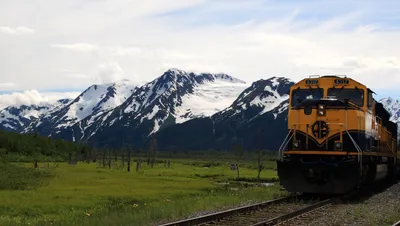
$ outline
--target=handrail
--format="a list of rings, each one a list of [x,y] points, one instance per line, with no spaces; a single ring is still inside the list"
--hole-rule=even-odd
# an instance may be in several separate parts
[[[363,175],[362,166],[363,163],[362,158],[363,152],[359,146],[357,144],[353,138],[350,134],[346,128],[346,131],[348,135],[353,143],[353,144],[357,150],[358,154],[358,160],[360,164],[360,172],[361,176]]]
[[[283,156],[283,151],[286,146],[291,138],[294,136],[294,133],[291,134],[290,139],[289,137],[288,139],[289,135],[293,129],[292,127],[288,132],[288,133],[285,138],[278,151],[278,155],[280,155],[277,157],[282,158]]]
[[[359,159],[360,161],[360,156],[361,156],[363,152],[359,146],[357,144],[354,139],[350,134],[346,128],[346,132],[351,140],[353,144],[357,150],[358,154],[359,154],[358,157],[359,155]]]

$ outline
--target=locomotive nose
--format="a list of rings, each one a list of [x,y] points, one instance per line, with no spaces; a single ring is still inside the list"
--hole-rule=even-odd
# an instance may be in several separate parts
[[[351,146],[351,140],[346,133],[348,124],[345,108],[349,110],[355,107],[350,105],[348,101],[335,99],[305,99],[298,104],[295,108],[297,111],[297,116],[293,117],[292,124],[295,129],[295,137],[289,146],[294,149],[299,150],[314,150],[337,151],[341,151],[348,147],[350,143]]]

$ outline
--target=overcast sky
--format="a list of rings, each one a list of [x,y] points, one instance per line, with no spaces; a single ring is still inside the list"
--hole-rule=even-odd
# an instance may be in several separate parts
[[[94,83],[101,83],[126,78],[136,81],[150,81],[171,67],[198,72],[223,72],[249,82],[273,76],[286,76],[296,81],[311,74],[345,74],[368,85],[381,96],[391,96],[399,98],[400,70],[400,2],[396,0],[355,0],[351,1],[337,0],[305,1],[285,0],[72,0],[67,1],[51,0],[0,0],[0,93],[17,91],[32,90],[21,94],[20,99],[28,95],[49,95],[43,93],[51,91],[52,97],[59,97],[54,92],[67,92],[72,96]],[[7,100],[12,100],[13,93]]]

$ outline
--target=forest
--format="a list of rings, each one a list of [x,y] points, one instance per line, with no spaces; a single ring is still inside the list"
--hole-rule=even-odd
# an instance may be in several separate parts
[[[14,162],[32,162],[36,167],[38,162],[45,162],[52,161],[50,162],[70,161],[93,152],[93,150],[89,145],[71,142],[60,139],[54,139],[38,135],[38,133],[30,134],[20,134],[12,132],[0,131],[0,157],[3,161]]]

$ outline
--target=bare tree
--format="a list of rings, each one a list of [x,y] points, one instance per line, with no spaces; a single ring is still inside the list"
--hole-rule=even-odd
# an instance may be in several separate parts
[[[124,168],[125,159],[124,152],[121,153],[122,169]]]
[[[150,145],[150,146],[148,150],[147,164],[149,167],[151,160],[151,154],[152,148],[151,150],[152,144],[151,142]]]
[[[136,172],[137,172],[141,169],[142,161],[140,154],[141,156],[141,150],[139,149],[137,149],[137,159]]]
[[[96,149],[91,149],[91,150],[90,154],[91,152],[90,156],[91,154],[91,159],[93,163],[96,163],[97,159],[97,154]]]
[[[258,175],[257,178],[259,182],[260,180],[260,175],[261,171],[265,168],[261,165],[261,132],[259,127],[258,132],[258,162],[257,166],[258,171]]]
[[[72,154],[70,151],[68,154],[68,163],[71,164],[72,164]]]
[[[105,168],[106,162],[105,163],[106,156],[106,152],[107,148],[104,148],[103,151],[102,159],[103,163],[103,168]]]
[[[92,149],[89,147],[85,147],[86,156],[86,160],[87,164],[89,164],[91,160],[92,156]],[[87,145],[86,141],[84,144],[85,145]]]
[[[151,156],[149,156],[151,158],[150,162],[151,164],[151,168],[153,168],[155,163],[155,158],[157,147],[157,141],[155,137],[153,136],[150,146],[149,151],[149,155],[151,154]]]
[[[108,164],[110,170],[111,168],[111,164],[112,158],[111,153],[111,149],[109,149],[108,152],[109,157],[108,158]]]
[[[141,160],[139,159],[137,159],[136,164],[136,172],[140,172],[139,171],[141,167]]]
[[[234,150],[236,158],[236,163],[237,161],[236,165],[237,175],[237,179],[239,179],[240,175],[239,168],[239,164],[240,160],[243,156],[243,147],[240,145],[236,145],[235,147],[234,145]]]
[[[127,171],[130,172],[131,157],[131,149],[129,145],[128,147],[128,154],[127,158],[128,156],[127,161],[128,165],[127,166]]]

